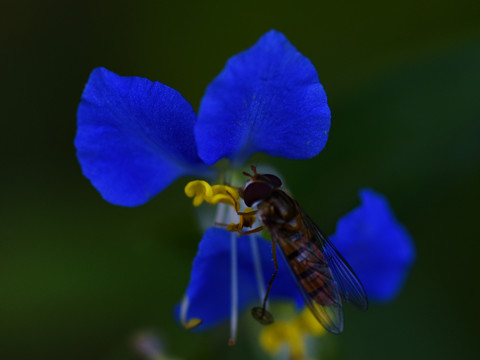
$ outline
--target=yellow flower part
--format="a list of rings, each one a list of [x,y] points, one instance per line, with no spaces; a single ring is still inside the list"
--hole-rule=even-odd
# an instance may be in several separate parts
[[[265,327],[260,334],[260,344],[266,351],[273,355],[278,354],[285,344],[289,347],[290,358],[296,360],[304,360],[306,352],[301,333],[296,326],[289,322],[278,321]]]
[[[219,203],[223,203],[232,206],[237,210],[240,206],[238,202],[239,196],[238,192],[235,188],[225,185],[214,185],[213,187],[205,181],[201,180],[196,180],[188,183],[185,188],[185,194],[189,197],[193,197],[193,205],[197,207],[201,205],[205,201],[210,204],[215,205]]]
[[[237,190],[231,186],[225,185],[215,185],[212,187],[213,195],[211,199],[207,200],[210,204],[214,205],[220,202],[234,207],[237,212],[240,206],[241,205],[237,202],[240,197]]]
[[[189,197],[193,197],[193,205],[197,207],[201,205],[205,201],[210,204],[214,205],[221,203],[232,206],[239,216],[239,223],[220,224],[226,226],[226,230],[241,233],[244,227],[251,228],[256,220],[255,213],[257,212],[250,208],[246,208],[243,212],[240,212],[241,205],[239,201],[240,197],[238,190],[236,188],[226,185],[213,185],[213,186],[202,180],[196,180],[188,183],[185,188],[185,194]]]
[[[193,318],[186,321],[182,321],[182,324],[186,330],[190,330],[200,325],[203,321],[199,318]]]
[[[250,208],[246,208],[244,212],[240,213],[240,217],[239,222],[238,224],[233,223],[229,224],[226,228],[226,230],[234,232],[241,232],[244,226],[245,227],[252,227],[252,226],[256,220],[255,213],[257,212]]]
[[[196,180],[188,183],[185,188],[185,194],[189,197],[193,197],[193,205],[196,207],[200,206],[206,198],[211,198],[213,195],[213,191],[211,186],[207,182],[200,180]]]
[[[260,334],[260,345],[268,352],[273,355],[277,354],[281,350],[283,346],[288,346],[290,358],[294,360],[303,360],[307,359],[306,354],[305,337],[311,335],[319,336],[324,334],[325,330],[318,322],[318,321],[308,309],[306,309],[300,314],[290,321],[279,321],[263,328]]]
[[[307,308],[305,308],[300,315],[295,318],[295,321],[297,325],[303,332],[307,334],[319,336],[325,334],[326,330],[322,327],[311,311]]]

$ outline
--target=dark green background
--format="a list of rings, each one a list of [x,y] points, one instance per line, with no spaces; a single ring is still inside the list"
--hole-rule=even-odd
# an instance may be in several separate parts
[[[252,45],[266,31],[273,28],[284,32],[293,44],[313,62],[325,87],[332,112],[332,127],[326,149],[312,161],[293,161],[259,156],[253,161],[265,161],[279,168],[297,199],[328,233],[333,233],[337,219],[358,204],[357,190],[367,186],[387,195],[399,219],[407,226],[416,242],[417,261],[399,298],[386,306],[373,306],[366,314],[346,309],[346,331],[340,338],[329,334],[330,358],[359,359],[472,359],[478,356],[479,321],[478,298],[480,107],[480,22],[478,1],[296,1],[258,2],[125,2],[121,1],[41,2],[6,1],[0,10],[1,116],[0,328],[0,359],[136,359],[129,341],[138,330],[152,329],[160,333],[170,356],[186,359],[223,359],[266,358],[248,332],[258,330],[249,317],[242,318],[237,347],[226,347],[226,326],[206,333],[187,333],[176,324],[171,309],[183,294],[201,233],[196,226],[190,201],[183,194],[184,178],[149,203],[136,209],[108,205],[81,174],[73,145],[76,125],[75,112],[86,80],[93,67],[104,66],[122,75],[137,75],[160,81],[178,90],[197,108],[205,87],[222,68],[227,58]]]

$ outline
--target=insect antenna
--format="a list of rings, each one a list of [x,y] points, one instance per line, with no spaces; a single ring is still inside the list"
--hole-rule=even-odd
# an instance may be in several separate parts
[[[276,253],[276,243],[272,240],[272,251],[275,269],[273,274],[269,281],[265,296],[263,302],[262,307],[253,307],[251,311],[253,317],[259,322],[264,325],[270,324],[274,322],[273,315],[266,310],[267,301],[273,282],[278,270],[278,267]]]
[[[257,171],[256,170],[256,166],[252,165],[251,166],[251,170],[253,171],[253,175],[250,174],[244,171],[245,172],[242,172],[244,175],[249,177],[253,179],[254,177],[258,175]]]
[[[248,177],[252,178],[255,176],[253,175],[252,175],[244,171],[242,172],[243,174],[244,175]]]

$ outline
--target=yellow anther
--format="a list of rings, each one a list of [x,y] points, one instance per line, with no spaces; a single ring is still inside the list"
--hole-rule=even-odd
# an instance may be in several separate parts
[[[197,207],[201,205],[204,200],[213,196],[213,191],[211,186],[206,182],[202,180],[196,180],[188,183],[185,188],[185,194],[189,197],[193,197],[193,205]]]
[[[306,360],[306,354],[305,337],[311,335],[319,336],[326,332],[307,308],[303,312],[290,321],[278,321],[271,325],[264,327],[260,335],[260,344],[265,350],[271,354],[276,354],[281,350],[283,346],[288,346],[289,354],[291,359]]]
[[[193,197],[193,205],[197,207],[201,205],[205,201],[211,205],[215,205],[219,203],[223,203],[232,206],[238,211],[240,207],[239,200],[240,197],[238,191],[233,187],[226,185],[217,185],[211,186],[206,181],[200,180],[196,180],[188,183],[185,188],[185,194],[189,197]]]
[[[190,330],[202,324],[202,319],[198,318],[193,318],[186,321],[187,322],[182,321],[182,324],[186,330]]]
[[[196,180],[188,183],[185,188],[185,194],[189,197],[193,197],[193,206],[200,206],[204,201],[212,205],[215,205],[219,203],[223,203],[233,207],[239,216],[239,224],[232,223],[225,228],[229,231],[241,233],[244,227],[251,228],[256,220],[255,213],[257,212],[250,208],[246,208],[243,212],[240,212],[241,205],[239,201],[240,197],[238,190],[236,188],[226,185],[214,185],[212,186],[206,182],[201,180]]]
[[[268,326],[264,327],[261,332],[259,341],[262,347],[271,354],[275,354],[279,352],[286,341],[287,340],[286,335],[286,331],[285,333],[286,328],[285,324],[280,322],[276,322]]]
[[[213,196],[208,200],[207,200],[210,204],[214,205],[220,202],[234,207],[237,211],[239,209],[239,205],[238,200],[240,197],[236,189],[227,185],[214,185],[212,188],[213,192]]]
[[[305,359],[305,355],[306,351],[301,332],[299,330],[296,326],[289,322],[277,322],[265,327],[260,334],[260,344],[266,351],[273,355],[279,353],[283,346],[287,345],[289,349],[290,359]]]

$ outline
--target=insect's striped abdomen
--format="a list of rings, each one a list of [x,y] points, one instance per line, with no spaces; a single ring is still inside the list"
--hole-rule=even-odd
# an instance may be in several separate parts
[[[327,264],[323,255],[318,249],[312,248],[311,244],[307,245],[305,243],[308,239],[303,238],[296,241],[288,242],[280,241],[279,244],[288,262],[298,281],[306,293],[316,302],[322,306],[336,304],[334,293],[334,282]],[[311,255],[313,250],[315,257]]]

